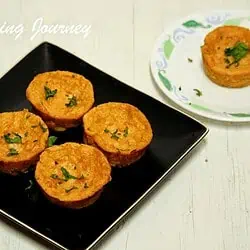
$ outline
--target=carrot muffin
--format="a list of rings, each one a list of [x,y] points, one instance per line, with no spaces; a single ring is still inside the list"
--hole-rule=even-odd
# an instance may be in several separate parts
[[[111,181],[111,167],[103,153],[94,147],[87,145],[69,142],[62,144],[53,146],[48,148],[41,154],[39,162],[37,164],[35,172],[35,178],[41,189],[47,198],[51,202],[60,206],[75,209],[79,209],[93,204],[99,197],[105,185]]]
[[[23,111],[7,112],[0,113],[0,171],[12,175],[16,175],[19,173],[24,172],[32,165],[36,163],[38,159],[40,154],[47,146],[48,138],[49,134],[47,125],[44,122],[40,117],[32,113],[27,110],[21,110]]]
[[[230,88],[238,88],[248,86],[250,83],[250,55],[249,51],[250,43],[250,30],[246,28],[237,26],[222,26],[215,29],[206,35],[204,42],[204,44],[201,48],[204,72],[210,80],[219,85]]]
[[[111,165],[120,167],[127,166],[135,162],[141,158],[151,142],[153,135],[151,126],[145,115],[136,107],[128,103],[108,102],[97,106],[92,109],[83,117],[84,137],[84,142],[90,145],[96,146],[98,148],[105,154]]]
[[[90,81],[81,75],[66,71],[58,71],[47,72],[36,75],[29,85],[26,91],[26,97],[32,105],[34,109],[42,118],[46,123],[50,129],[57,131],[63,131],[69,128],[78,126],[81,122],[82,117],[92,106],[94,102],[94,92],[92,84]]]

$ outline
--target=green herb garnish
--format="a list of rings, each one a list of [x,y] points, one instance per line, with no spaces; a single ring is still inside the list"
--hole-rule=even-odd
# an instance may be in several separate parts
[[[72,175],[63,167],[61,167],[62,174],[64,175],[64,181],[68,181],[70,179],[80,179],[84,178],[82,174],[81,177],[76,177]]]
[[[7,156],[14,156],[19,154],[17,150],[13,148],[10,148],[9,153],[8,152]]]
[[[114,132],[110,132],[110,129],[109,131],[106,127],[104,130],[105,133],[109,133],[111,134],[111,138],[117,140],[121,137],[118,136],[122,135],[122,133],[118,131],[118,130],[117,128]],[[123,135],[125,137],[129,136],[128,135],[128,127],[126,127],[123,132]]]
[[[104,130],[105,133],[109,133],[110,132],[106,127]]]
[[[67,193],[74,189],[78,189],[78,188],[74,186],[68,189],[65,189],[66,194]]]
[[[192,63],[194,61],[190,58],[188,58],[188,62]]]
[[[39,126],[37,125],[32,125],[31,128],[35,128]]]
[[[31,115],[27,115],[26,118],[27,119],[31,117]]]
[[[61,179],[57,176],[59,175],[53,174],[52,173],[50,177],[54,179]]]
[[[27,137],[28,136],[28,132],[25,132],[24,136]]]
[[[53,90],[52,90],[46,86],[44,86],[45,95],[45,99],[47,100],[51,97],[54,97],[57,92],[57,89]]]
[[[68,98],[69,102],[65,104],[65,106],[70,107],[76,106],[77,104],[77,100],[75,96],[71,97]]]
[[[111,138],[117,140],[119,139],[119,136],[117,135],[118,129],[117,129],[112,133],[111,134]]]
[[[202,96],[202,92],[201,91],[197,89],[193,89],[196,93],[197,96]]]
[[[62,184],[62,181],[66,181],[65,180],[61,178],[57,175],[55,174],[51,174],[51,176],[50,177],[56,180],[59,180],[58,184]]]
[[[85,189],[89,187],[87,183],[84,183],[84,187]]]
[[[55,136],[50,136],[48,139],[48,147],[51,147],[53,144],[54,146],[54,144],[58,138]]]
[[[16,135],[12,138],[10,137],[10,133],[6,134],[4,136],[5,141],[10,144],[15,143],[22,143],[22,138],[19,134],[15,133],[13,134]]]
[[[43,132],[46,132],[47,130],[47,128],[43,127],[43,126],[40,122],[39,125]]]
[[[128,128],[127,126],[124,130],[124,132],[123,136],[126,137],[128,136]]]
[[[231,65],[236,64],[236,66],[238,65],[239,61],[247,55],[249,49],[247,45],[245,43],[241,42],[237,42],[234,47],[228,48],[227,48],[224,50],[225,56],[229,57],[229,56],[233,57],[233,61],[231,63],[228,59],[229,62],[228,62],[226,67],[229,68]]]

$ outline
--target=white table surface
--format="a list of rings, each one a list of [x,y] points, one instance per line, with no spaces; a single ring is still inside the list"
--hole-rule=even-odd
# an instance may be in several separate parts
[[[250,250],[250,165],[249,161],[250,137],[250,128],[248,124],[242,125],[220,123],[199,118],[210,130],[208,136],[179,166],[177,171],[170,176],[143,204],[135,213],[122,223],[120,227],[98,246],[97,250],[233,250]],[[155,40],[169,21],[200,10],[217,9],[248,9],[250,5],[249,0],[209,0],[205,1],[197,0],[88,0],[45,0],[41,1],[29,0],[0,0],[0,25],[6,21],[10,24],[22,24],[26,27],[21,37],[16,40],[13,35],[0,34],[0,75],[6,73],[10,68],[33,48],[45,40],[56,44],[72,52],[92,64],[122,81],[143,91],[161,101],[167,103],[167,99],[159,92],[150,78],[149,67],[149,60],[153,44]],[[42,250],[51,248],[19,231],[14,227],[0,218],[0,250]],[[31,41],[32,26],[38,17],[44,17],[44,24],[91,24],[91,32],[85,39],[79,35],[40,34]]]

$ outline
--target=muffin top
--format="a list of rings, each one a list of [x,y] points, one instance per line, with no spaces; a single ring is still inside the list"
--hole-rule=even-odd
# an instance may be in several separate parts
[[[250,73],[249,69],[250,61],[250,53],[248,53],[250,46],[250,30],[246,28],[237,26],[222,26],[215,29],[206,35],[204,42],[204,44],[201,48],[203,58],[210,69],[221,74],[225,74],[229,76],[237,75],[246,74]]]
[[[66,71],[61,71],[52,71],[43,73],[36,75],[29,85],[26,90],[26,94],[27,98],[37,110],[47,115],[56,119],[80,119],[92,106],[94,102],[94,94],[93,87],[90,81],[85,78],[81,75],[74,73]]]
[[[35,176],[36,180],[45,193],[51,197],[60,201],[71,202],[83,200],[90,198],[104,187],[111,179],[111,167],[102,152],[94,147],[88,145],[71,142],[68,142],[60,145],[56,145],[46,149],[41,155],[35,171]]]
[[[43,121],[40,117],[25,109],[21,111],[10,112],[6,112],[0,113],[0,161],[7,162],[15,162],[22,161],[30,159],[44,150],[47,144],[49,133],[47,125]]]
[[[149,145],[152,139],[153,135],[152,129],[150,124],[148,120],[144,114],[136,107],[128,103],[112,102],[107,103],[101,104],[94,108],[89,111],[83,118],[84,130],[87,135],[91,137],[97,145],[102,149],[108,152],[118,152],[124,154],[129,154],[133,151],[142,149]]]

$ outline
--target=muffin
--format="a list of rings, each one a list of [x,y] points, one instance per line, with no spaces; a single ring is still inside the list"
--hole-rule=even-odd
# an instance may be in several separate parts
[[[36,75],[29,85],[26,90],[26,96],[29,102],[31,103],[34,110],[46,123],[51,130],[58,131],[65,131],[65,130],[79,125],[83,116],[92,106],[94,102],[94,92],[92,84],[90,81],[81,75],[70,72],[57,70],[59,71],[52,71],[43,73]]]
[[[201,48],[203,67],[205,73],[210,80],[218,85],[230,88],[239,88],[247,86],[250,84],[250,56],[249,52],[250,40],[250,30],[246,28],[237,26],[222,26],[215,29],[206,35],[204,42],[204,44]]]
[[[105,154],[112,167],[123,167],[128,166],[137,161],[143,156],[153,137],[151,125],[145,115],[136,107],[128,103],[114,102],[110,102],[101,104],[91,109],[83,118],[84,142],[87,144],[95,146]]]
[[[44,195],[51,202],[59,206],[74,209],[80,209],[88,206],[92,204],[100,197],[105,185],[111,181],[111,167],[103,153],[94,147],[73,142],[68,142],[60,145],[55,145],[46,149],[41,155],[36,167],[35,174],[35,178]]]
[[[49,132],[47,126],[41,118],[25,109],[21,111],[7,112],[0,113],[0,171],[12,175],[16,175],[23,172],[27,171],[30,166],[36,163],[38,159],[41,152],[47,147]]]

